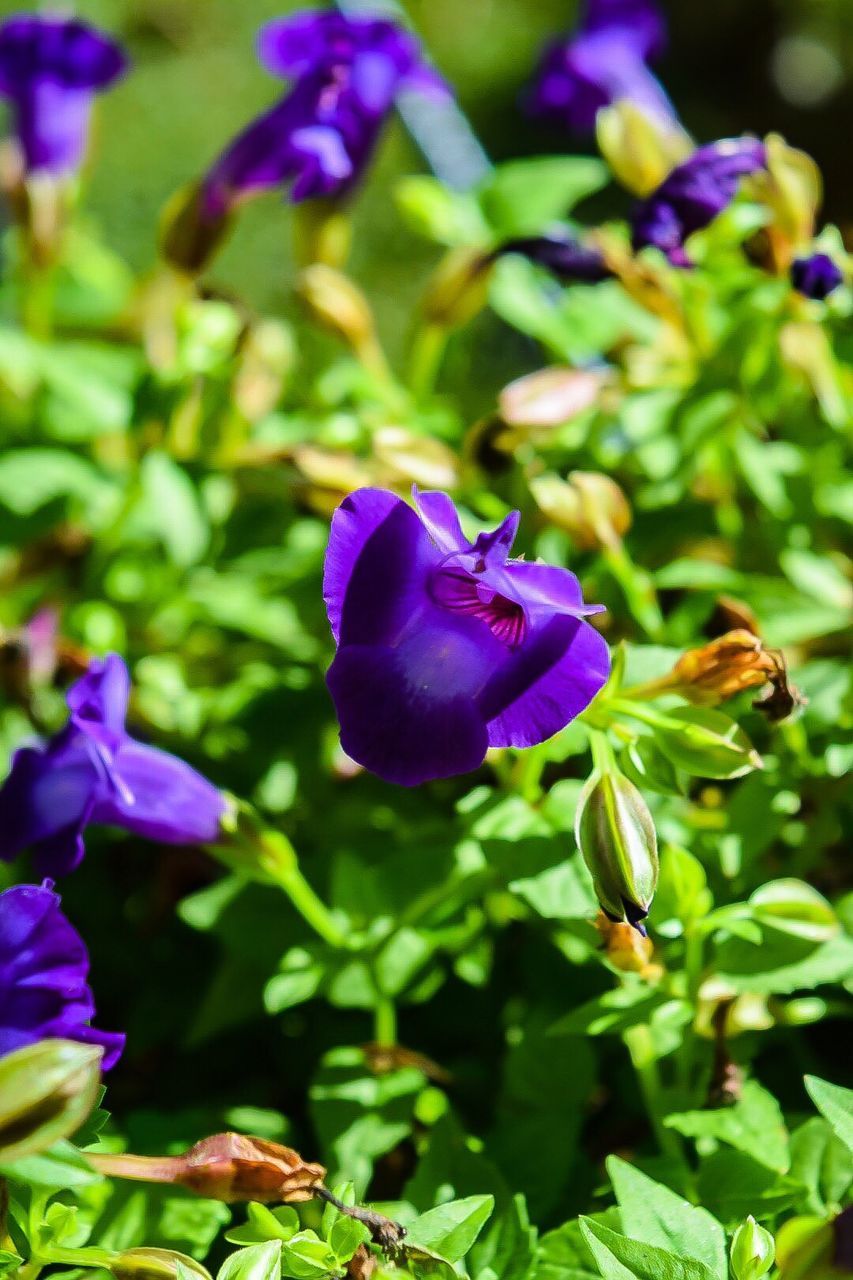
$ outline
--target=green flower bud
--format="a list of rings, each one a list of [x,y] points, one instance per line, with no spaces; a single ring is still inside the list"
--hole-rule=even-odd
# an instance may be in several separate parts
[[[48,1039],[21,1048],[0,1059],[0,1162],[8,1163],[44,1150],[73,1133],[86,1119],[98,1100],[100,1085],[100,1065],[103,1054],[102,1047],[57,1039]]]
[[[593,878],[595,891],[604,912],[614,921],[626,921],[644,932],[640,922],[647,916],[657,883],[659,865],[655,827],[647,805],[641,793],[626,777],[614,769],[594,773],[584,786],[579,800],[575,825],[576,840]]]
[[[126,1250],[116,1255],[109,1263],[109,1270],[117,1280],[211,1280],[210,1274],[202,1264],[187,1255],[169,1250],[158,1248],[139,1247]]]
[[[761,758],[737,723],[720,711],[691,706],[667,710],[665,724],[655,726],[655,738],[663,754],[676,766],[695,776],[719,779],[736,778],[762,766]]]
[[[731,1263],[735,1280],[760,1280],[772,1267],[775,1255],[775,1245],[773,1236],[750,1216],[738,1227],[733,1239],[731,1249]]]

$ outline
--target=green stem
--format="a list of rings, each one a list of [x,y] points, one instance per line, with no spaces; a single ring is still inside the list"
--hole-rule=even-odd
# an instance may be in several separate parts
[[[295,864],[291,867],[277,868],[271,875],[277,885],[286,893],[292,904],[306,922],[327,943],[335,949],[345,949],[348,945],[348,940],[329,908],[320,898]]]
[[[636,620],[649,637],[654,640],[661,640],[664,630],[664,622],[653,583],[648,575],[631,560],[623,543],[603,548],[602,557],[619,585]]]
[[[374,1039],[376,1043],[384,1048],[393,1047],[397,1042],[397,1021],[395,1004],[391,998],[381,993],[377,990],[377,1001],[374,1007]]]
[[[651,1124],[661,1152],[679,1163],[684,1164],[684,1156],[680,1140],[676,1132],[666,1127],[663,1122],[666,1107],[650,1027],[644,1023],[628,1028],[624,1033],[623,1038],[631,1058]]]
[[[684,730],[684,724],[655,709],[620,698],[614,698],[606,703],[607,708],[644,723],[651,727],[666,730]]]
[[[428,397],[434,389],[449,336],[449,332],[444,326],[436,324],[425,324],[418,331],[414,339],[410,358],[409,375],[409,386],[419,400]]]
[[[694,924],[688,927],[685,933],[684,942],[685,947],[684,966],[686,985],[685,995],[693,1013],[691,1023],[685,1030],[685,1035],[679,1059],[679,1082],[685,1093],[689,1094],[693,1071],[696,1036],[694,1025],[703,974],[704,958],[704,932]]]
[[[617,771],[617,767],[614,752],[609,740],[604,732],[596,729],[588,732],[593,763],[595,771],[600,775]]]

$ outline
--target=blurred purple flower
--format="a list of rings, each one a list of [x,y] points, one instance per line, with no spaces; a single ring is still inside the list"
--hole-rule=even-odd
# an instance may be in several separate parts
[[[635,250],[650,246],[660,249],[675,266],[688,267],[692,264],[684,249],[685,242],[691,234],[709,225],[732,201],[736,195],[741,178],[766,166],[765,144],[755,138],[743,137],[722,140],[700,147],[674,169],[654,192],[636,206],[632,218],[632,237]]]
[[[60,900],[49,880],[40,885],[16,885],[0,894],[0,1056],[45,1038],[61,1038],[104,1047],[103,1069],[113,1066],[124,1047],[124,1034],[95,1031],[89,1024],[96,1011],[88,982],[89,961],[85,944],[60,909]]]
[[[129,737],[124,724],[129,692],[129,676],[123,660],[115,653],[92,663],[88,671],[67,692],[70,719],[64,729],[45,744],[16,751],[9,776],[0,790],[0,858],[9,861],[32,845],[40,874],[61,875],[75,869],[84,854],[83,831],[89,823],[114,825],[159,842],[181,844],[216,842],[220,834],[220,821],[227,807],[223,793],[181,759]]]
[[[11,101],[15,122],[15,127],[28,173],[43,172],[59,177],[77,171],[85,151],[93,94],[110,86],[128,66],[124,52],[110,37],[78,19],[27,14],[10,17],[0,27],[0,93]]]
[[[806,257],[796,258],[791,267],[791,278],[794,288],[806,297],[816,300],[824,300],[843,283],[844,277],[840,268],[828,254],[817,252]]]
[[[454,505],[443,492],[414,493],[417,511],[391,492],[363,488],[347,497],[334,514],[325,565],[324,596],[338,650],[327,677],[340,724],[342,747],[353,759],[388,781],[408,786],[473,770],[481,764],[489,746],[532,747],[557,733],[588,705],[608,679],[609,651],[604,639],[584,619],[603,607],[585,604],[576,577],[566,569],[508,558],[520,516],[512,512],[493,533],[481,533],[472,544],[464,537]]]
[[[506,241],[492,253],[495,258],[510,254],[518,254],[547,270],[558,279],[566,283],[597,283],[611,277],[613,273],[608,268],[600,251],[582,244],[576,240],[545,235],[533,237],[523,237]]]
[[[267,24],[259,35],[259,58],[271,73],[295,81],[287,96],[243,130],[214,164],[202,184],[202,213],[211,219],[223,216],[240,200],[292,180],[291,201],[341,195],[357,181],[368,163],[383,124],[399,93],[410,89],[445,98],[449,92],[440,76],[423,63],[417,39],[390,20],[348,17],[331,11],[310,11]]]
[[[587,0],[584,17],[573,36],[553,42],[544,52],[529,101],[530,111],[565,126],[578,135],[593,132],[598,110],[620,100],[627,99],[656,119],[668,122],[676,119],[676,113],[666,93],[647,65],[662,53],[666,40],[665,22],[655,0]]]

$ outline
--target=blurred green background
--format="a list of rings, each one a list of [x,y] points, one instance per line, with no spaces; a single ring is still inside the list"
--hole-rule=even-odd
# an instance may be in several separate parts
[[[88,204],[110,244],[140,269],[153,261],[157,216],[170,193],[206,166],[231,134],[275,97],[279,87],[255,62],[254,32],[265,20],[303,6],[280,0],[78,0],[78,13],[116,32],[131,50],[134,72],[100,104]],[[853,0],[662,0],[671,28],[670,50],[658,69],[686,123],[699,139],[776,129],[814,155],[826,175],[826,212],[853,240],[853,175],[849,149],[853,124]],[[526,118],[519,103],[543,42],[575,24],[578,5],[568,0],[407,0],[406,11],[451,84],[492,158],[579,149],[576,141]],[[402,315],[436,254],[402,227],[390,196],[395,176],[423,168],[423,162],[399,124],[386,133],[378,160],[356,202],[353,272],[367,286],[393,350]],[[214,284],[238,291],[250,304],[287,311],[291,305],[290,210],[273,194],[248,208],[231,243],[215,265]],[[622,212],[627,198],[616,190],[596,212]],[[3,15],[27,6],[0,0]]]

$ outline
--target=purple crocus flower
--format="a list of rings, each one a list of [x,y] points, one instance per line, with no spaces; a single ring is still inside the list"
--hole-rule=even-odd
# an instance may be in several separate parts
[[[113,1066],[124,1047],[124,1034],[97,1031],[89,1025],[95,1013],[93,995],[87,981],[89,962],[86,945],[60,909],[60,900],[49,880],[40,885],[20,884],[0,893],[0,1056],[46,1038],[68,1039],[104,1048],[103,1069]]]
[[[611,277],[613,273],[608,268],[600,251],[570,238],[544,235],[535,237],[521,237],[504,242],[491,255],[496,258],[509,254],[518,254],[547,270],[558,279],[566,283],[597,283]]]
[[[708,226],[735,198],[741,178],[766,166],[765,145],[757,138],[743,137],[722,140],[700,147],[674,169],[654,192],[636,206],[632,218],[632,236],[635,249],[653,246],[661,250],[675,266],[688,267],[692,264],[684,249],[685,242],[691,234]]]
[[[28,173],[43,172],[57,177],[74,173],[81,165],[85,149],[93,95],[111,85],[127,67],[125,53],[110,37],[78,19],[28,14],[11,17],[0,26],[0,93],[11,101],[16,131]]]
[[[794,288],[806,297],[816,300],[824,300],[843,283],[844,277],[840,268],[829,255],[822,252],[816,252],[808,256],[797,258],[791,266],[791,278]]]
[[[0,790],[0,858],[11,860],[27,847],[33,847],[40,874],[61,875],[73,870],[84,854],[83,831],[89,823],[114,825],[159,842],[179,844],[214,843],[220,836],[220,821],[227,808],[223,793],[181,759],[129,737],[124,724],[129,694],[129,678],[126,666],[117,654],[93,662],[88,670],[67,692],[70,720],[58,734],[44,745],[21,748],[14,756],[10,774]]]
[[[529,101],[530,111],[565,126],[578,135],[593,132],[599,109],[626,98],[654,118],[669,124],[677,117],[673,106],[648,64],[661,54],[666,42],[666,30],[662,15],[654,0],[588,0],[582,23],[570,38],[555,41],[544,52]]]
[[[201,210],[208,219],[220,218],[240,201],[291,180],[291,201],[342,195],[352,187],[366,167],[386,118],[400,92],[412,90],[445,97],[448,91],[440,77],[423,63],[416,38],[390,20],[347,16],[338,13],[309,11],[267,24],[259,35],[259,58],[271,73],[293,80],[292,90],[276,105],[250,124],[226,149],[203,180]]]
[[[494,532],[480,534],[473,543],[464,537],[453,501],[441,492],[414,493],[416,511],[390,491],[366,488],[349,495],[334,513],[325,565],[324,598],[338,651],[326,678],[337,710],[343,749],[356,761],[388,781],[408,785],[471,771],[481,764],[489,747],[529,747],[550,738],[581,712],[604,685],[609,671],[608,646],[585,618],[603,607],[585,604],[576,577],[566,569],[509,558],[520,515],[513,511]]]

